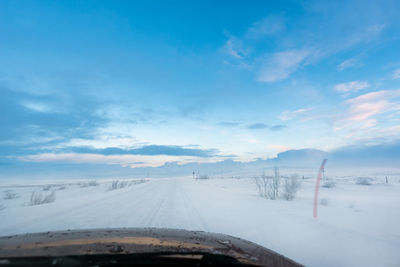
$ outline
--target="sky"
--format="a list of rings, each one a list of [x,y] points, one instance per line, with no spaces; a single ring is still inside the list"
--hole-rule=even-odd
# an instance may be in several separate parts
[[[133,168],[162,166],[167,163],[216,162],[228,159],[245,162],[276,157],[279,152],[308,148],[332,151],[353,147],[398,143],[400,134],[400,21],[398,17],[400,1],[123,1],[14,1],[2,0],[0,6],[0,169],[16,163],[60,163],[114,165]]]

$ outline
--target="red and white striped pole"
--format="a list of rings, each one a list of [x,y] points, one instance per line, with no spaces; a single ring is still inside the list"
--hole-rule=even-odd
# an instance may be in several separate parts
[[[318,210],[318,196],[320,184],[321,176],[324,171],[324,168],[327,161],[327,159],[324,159],[319,169],[319,170],[316,183],[314,198],[314,207],[313,214],[314,218],[317,218],[318,213],[317,208]]]

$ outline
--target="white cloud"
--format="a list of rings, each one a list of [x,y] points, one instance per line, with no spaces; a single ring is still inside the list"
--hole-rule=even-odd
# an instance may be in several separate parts
[[[374,38],[378,36],[379,36],[386,26],[385,24],[375,24],[373,25],[368,27],[365,32],[365,38],[369,39],[370,38]]]
[[[61,162],[83,164],[81,163],[98,164],[103,164],[120,165],[126,167],[158,167],[170,162],[175,162],[179,164],[182,164],[194,162],[215,162],[222,159],[210,158],[202,158],[187,156],[177,156],[153,155],[149,156],[145,155],[107,155],[87,153],[44,153],[42,154],[30,155],[18,157],[19,160],[31,162]]]
[[[341,83],[334,86],[334,89],[339,92],[357,92],[357,91],[365,89],[369,87],[369,83],[364,81],[351,81],[353,82]]]
[[[400,69],[398,69],[394,71],[392,77],[394,79],[400,79]]]
[[[348,59],[344,61],[337,66],[337,69],[340,71],[342,71],[348,68],[354,67],[358,65],[359,65],[357,60],[355,58],[351,58],[349,59]]]
[[[289,150],[292,149],[290,146],[282,145],[276,145],[272,144],[268,146],[273,149],[276,153],[284,152]]]
[[[310,115],[310,109],[287,110],[281,113],[280,119],[287,120],[298,118],[302,120],[321,119],[333,126],[332,130],[338,138],[351,142],[367,138],[391,138],[396,136],[399,132],[398,120],[400,112],[400,88],[393,90],[383,90],[367,93],[345,100],[337,110],[333,109],[328,112],[321,110],[316,110]]]
[[[342,51],[343,50],[348,49],[361,43],[364,43],[369,42],[379,37],[385,28],[387,26],[384,24],[376,24],[365,27],[363,30],[354,31],[352,34],[350,34],[340,42],[334,43],[334,46],[336,46],[336,52]]]
[[[251,138],[246,141],[252,144],[257,144],[261,142],[257,139],[255,138]]]
[[[258,79],[261,82],[273,82],[285,79],[289,77],[292,73],[296,71],[299,67],[312,52],[309,50],[290,50],[276,53],[270,58],[266,62],[260,72]]]
[[[357,97],[350,99],[345,102],[348,106],[348,112],[345,119],[351,121],[367,121],[373,116],[384,113],[400,110],[400,103],[392,100],[396,98],[400,97],[400,89],[395,90],[383,90],[369,93],[361,95]]]
[[[281,120],[285,120],[284,121],[293,119],[301,115],[303,115],[312,109],[310,108],[303,108],[301,109],[300,109],[292,111],[289,110],[283,111],[279,117]]]
[[[243,48],[242,41],[237,38],[232,36],[232,37],[229,38],[224,47],[224,52],[232,57],[237,59],[241,59],[246,55],[246,51]]]
[[[93,139],[72,139],[65,143],[58,144],[58,148],[71,147],[91,147],[97,149],[104,149],[110,147],[115,147],[125,149],[139,147],[144,144],[139,142],[133,137],[132,137],[124,136],[126,137],[107,135],[101,135],[96,137]]]
[[[256,22],[247,30],[246,37],[255,39],[270,35],[281,31],[285,28],[285,24],[283,18],[279,16],[268,16]]]
[[[335,122],[334,130],[347,132],[347,138],[358,138],[362,137],[364,138],[385,129],[383,125],[376,127],[379,123],[387,123],[388,119],[394,114],[400,111],[400,102],[398,98],[400,97],[400,89],[395,90],[384,90],[368,93],[349,99],[344,102],[345,108],[345,112]]]
[[[33,111],[40,112],[44,113],[52,111],[51,110],[50,106],[46,105],[48,104],[38,102],[28,101],[22,101],[20,104],[26,108],[31,110]]]

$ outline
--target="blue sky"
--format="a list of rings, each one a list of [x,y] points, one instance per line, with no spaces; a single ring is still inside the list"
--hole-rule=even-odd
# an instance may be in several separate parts
[[[49,162],[110,164],[133,167],[162,165],[168,162],[212,162],[230,159],[245,161],[273,157],[280,152],[293,149],[312,148],[330,151],[349,146],[365,146],[397,142],[400,134],[400,23],[398,19],[399,1],[378,1],[128,1],[0,1],[0,125],[0,160],[3,166],[11,162]]]

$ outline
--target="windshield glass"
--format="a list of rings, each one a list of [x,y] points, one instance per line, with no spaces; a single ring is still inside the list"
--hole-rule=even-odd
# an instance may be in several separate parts
[[[130,227],[150,227],[195,230],[232,235],[259,244],[307,266],[398,266],[400,262],[400,42],[399,1],[77,1],[17,1],[1,0],[0,8],[0,236],[61,230]]]

